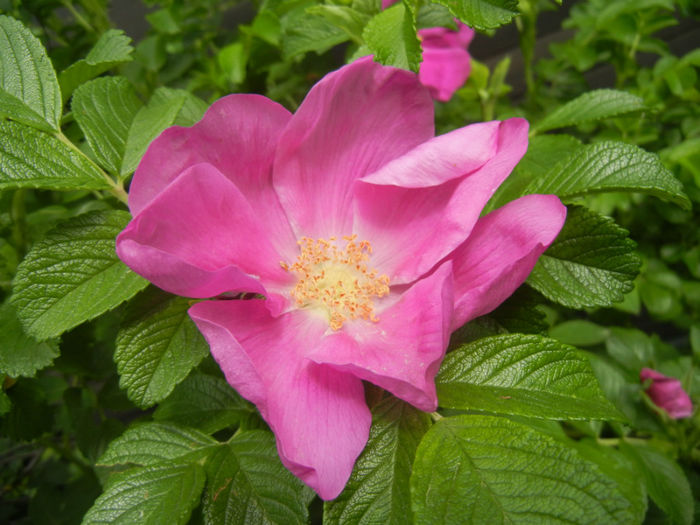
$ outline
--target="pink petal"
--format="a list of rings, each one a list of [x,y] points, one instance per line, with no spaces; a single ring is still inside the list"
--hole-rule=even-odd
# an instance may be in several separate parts
[[[275,434],[281,460],[288,469],[310,486],[325,500],[333,499],[342,491],[351,473],[355,461],[367,442],[372,416],[365,402],[363,385],[359,379],[305,359],[304,354],[319,341],[328,324],[299,310],[273,318],[262,300],[203,301],[193,306],[189,313],[209,343],[214,357],[219,363],[229,383],[245,397],[255,403]]]
[[[374,249],[372,266],[389,276],[393,284],[410,282],[423,275],[467,239],[485,204],[522,156],[527,148],[527,122],[522,119],[510,119],[503,122],[491,122],[472,125],[435,138],[421,145],[358,182],[355,188],[357,212],[355,230],[361,239],[369,239]]]
[[[564,223],[566,215],[566,209],[555,195],[529,195],[511,202],[479,219],[470,236],[449,258],[453,261],[455,285],[455,309],[452,330],[456,329],[468,321],[493,310],[519,287],[528,276],[539,257],[554,240]]]
[[[219,99],[208,110],[202,120],[190,128],[170,127],[151,143],[134,175],[129,192],[129,204],[132,214],[136,215],[174,180],[189,167],[201,163],[211,164],[236,184],[248,201],[264,212],[259,213],[259,220],[268,232],[277,232],[276,237],[288,236],[289,226],[271,184],[271,171],[275,148],[280,135],[292,115],[280,105],[262,96],[236,94]]]
[[[643,368],[640,373],[640,379],[642,382],[649,381],[651,382],[646,391],[653,402],[658,406],[666,411],[671,418],[676,419],[690,417],[693,412],[692,402],[690,398],[683,388],[680,380],[665,375],[652,369],[647,368]]]
[[[453,302],[452,271],[451,264],[447,263],[441,266],[430,276],[417,282],[402,294],[395,304],[378,313],[379,322],[375,323],[364,321],[346,323],[342,330],[327,336],[322,343],[309,357],[318,363],[331,364],[338,370],[346,371],[386,389],[398,397],[425,411],[434,411],[437,407],[434,378],[438,370],[449,341],[449,324]]]
[[[419,81],[429,89],[432,97],[439,101],[446,102],[450,100],[457,89],[464,85],[469,75],[471,68],[471,58],[466,49],[459,47],[444,48],[440,47],[429,47],[423,41],[423,59],[419,71]]]
[[[375,171],[391,160],[400,156],[433,136],[433,105],[428,93],[411,72],[380,65],[365,57],[327,75],[313,87],[281,136],[274,167],[274,186],[298,237],[327,238],[333,235],[348,235],[352,233],[352,185],[355,180]]]
[[[475,34],[473,30],[463,23],[455,19],[458,28],[456,31],[445,27],[438,27],[421,29],[417,32],[420,37],[423,49],[430,48],[459,48],[466,49],[472,40]]]
[[[117,252],[120,258],[136,272],[163,289],[176,294],[191,297],[211,297],[227,291],[266,293],[266,284],[271,292],[288,284],[290,277],[279,265],[281,257],[250,204],[237,186],[210,164],[198,164],[186,170],[144,208],[117,238]],[[287,244],[295,246],[291,237]]]

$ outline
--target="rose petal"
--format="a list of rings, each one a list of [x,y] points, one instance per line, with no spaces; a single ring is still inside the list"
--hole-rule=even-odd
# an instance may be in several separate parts
[[[452,269],[450,263],[445,263],[430,276],[417,282],[403,293],[397,302],[378,314],[379,322],[357,321],[348,323],[339,331],[325,337],[319,347],[308,356],[316,362],[333,365],[336,369],[351,373],[362,379],[372,382],[422,410],[433,411],[438,407],[434,381],[449,341],[449,320],[453,302]]]
[[[363,385],[358,378],[308,360],[303,356],[314,342],[320,340],[328,324],[301,311],[296,311],[273,318],[262,300],[201,302],[195,305],[188,311],[210,345],[213,356],[219,363],[229,383],[245,397],[255,403],[275,434],[280,457],[287,468],[311,487],[324,499],[333,499],[342,491],[351,473],[355,461],[367,442],[372,415],[365,403]]]
[[[234,182],[247,199],[259,210],[259,219],[268,233],[277,232],[274,238],[282,238],[288,235],[289,226],[271,184],[271,167],[279,136],[292,115],[280,105],[262,96],[235,94],[217,100],[208,110],[202,120],[190,128],[172,127],[167,129],[151,143],[134,175],[129,192],[129,204],[132,214],[136,215],[174,180],[189,167],[201,163],[212,164],[225,176]]]
[[[251,292],[264,293],[277,290],[289,283],[291,276],[280,267],[280,255],[271,244],[269,233],[264,230],[250,204],[234,183],[209,164],[198,164],[187,169],[137,215],[117,238],[117,252],[120,258],[137,273],[169,292],[190,297],[210,297],[226,292]]]
[[[466,49],[459,47],[430,47],[423,41],[423,58],[419,71],[419,81],[429,89],[432,97],[439,101],[446,102],[450,100],[457,89],[464,85],[471,71],[471,58]]]
[[[514,292],[526,279],[539,257],[554,240],[565,222],[566,208],[555,195],[529,195],[511,202],[479,219],[470,236],[449,258],[453,262],[455,285],[455,310],[452,330],[457,329],[469,320],[492,311]]]
[[[355,230],[361,239],[368,239],[373,247],[372,266],[390,277],[392,284],[411,282],[426,273],[464,241],[468,236],[485,204],[523,155],[527,147],[527,122],[522,119],[510,119],[503,122],[492,122],[472,125],[435,138],[385,166],[381,169],[357,182],[355,189],[357,211]]]
[[[407,71],[382,66],[365,57],[329,74],[313,87],[293,117],[280,139],[274,166],[274,186],[298,236],[322,238],[352,234],[352,185],[355,180],[375,171],[385,164],[433,136],[433,105],[428,93],[420,84],[415,75]]]

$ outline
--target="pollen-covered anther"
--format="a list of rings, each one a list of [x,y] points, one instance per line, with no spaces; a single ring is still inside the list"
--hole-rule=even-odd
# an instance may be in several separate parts
[[[379,320],[374,313],[374,300],[389,294],[389,277],[383,274],[379,276],[377,271],[366,266],[373,249],[368,241],[356,242],[357,234],[341,237],[345,244],[344,248],[339,247],[337,239],[331,236],[329,240],[303,237],[299,240],[300,254],[292,265],[280,261],[281,268],[297,275],[298,279],[290,294],[298,307],[322,307],[327,313],[331,329],[338,331],[346,320],[363,319],[375,322]]]

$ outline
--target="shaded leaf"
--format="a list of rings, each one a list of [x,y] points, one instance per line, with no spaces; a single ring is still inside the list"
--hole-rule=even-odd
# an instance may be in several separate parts
[[[540,258],[526,282],[548,298],[565,306],[575,308],[594,306],[609,306],[616,302],[622,301],[624,294],[630,291],[641,264],[640,258],[634,253],[635,243],[627,237],[628,232],[620,227],[611,219],[578,206],[570,206],[565,224],[555,241]]]
[[[25,333],[13,307],[7,302],[0,307],[0,373],[13,377],[21,376],[33,377],[37,371],[51,364],[59,354],[57,339],[40,342],[29,336]]]
[[[158,421],[164,420],[197,428],[207,433],[212,433],[237,423],[243,418],[254,412],[253,406],[241,398],[237,393],[224,379],[200,373],[195,373],[190,375],[182,382],[174,390],[157,408],[153,416]]]

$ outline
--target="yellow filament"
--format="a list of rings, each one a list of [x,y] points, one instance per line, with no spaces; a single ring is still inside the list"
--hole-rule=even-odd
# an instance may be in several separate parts
[[[363,319],[377,323],[378,319],[374,314],[373,299],[383,297],[389,293],[389,277],[383,274],[378,275],[376,270],[370,269],[366,266],[373,249],[368,241],[356,242],[357,234],[342,237],[346,244],[343,249],[339,248],[333,236],[328,240],[303,237],[298,242],[301,252],[294,264],[280,263],[283,269],[294,273],[298,276],[298,280],[291,293],[298,307],[323,307],[328,314],[330,328],[338,331],[346,320]]]

